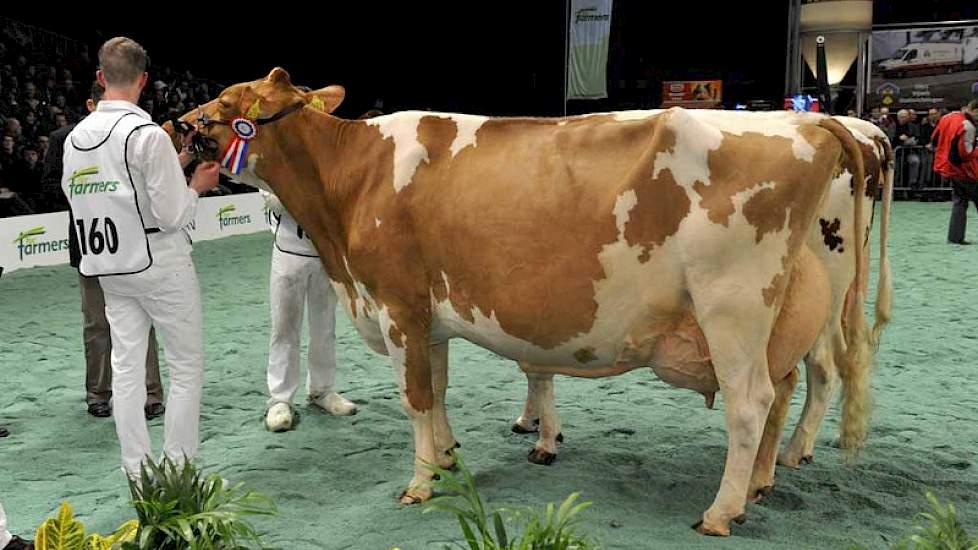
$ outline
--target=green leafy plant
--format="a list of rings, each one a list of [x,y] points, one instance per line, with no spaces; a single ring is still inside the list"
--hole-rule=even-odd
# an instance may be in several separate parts
[[[124,546],[125,550],[226,550],[244,548],[246,543],[263,546],[261,535],[247,519],[251,517],[277,515],[277,510],[269,498],[257,493],[243,490],[241,483],[230,487],[217,473],[205,476],[187,459],[180,466],[165,456],[160,465],[148,460],[142,468],[139,478],[128,483],[139,522],[139,528],[134,543]]]
[[[46,519],[38,528],[35,537],[35,548],[39,550],[115,550],[121,548],[123,543],[134,540],[138,525],[137,520],[131,520],[122,525],[116,532],[109,536],[104,536],[94,533],[86,536],[84,524],[74,517],[74,510],[68,502],[63,502],[55,517]]]
[[[929,511],[919,513],[914,520],[913,531],[893,546],[893,550],[978,550],[978,539],[972,537],[967,533],[958,516],[953,504],[942,504],[933,493],[928,491],[925,496],[929,504]],[[867,550],[864,546],[856,544],[850,546],[848,550]]]
[[[559,506],[549,503],[542,512],[531,507],[493,509],[484,503],[475,485],[475,481],[460,455],[454,454],[459,475],[436,466],[429,467],[436,476],[433,486],[436,491],[443,494],[434,498],[427,504],[424,513],[439,511],[452,513],[457,519],[468,550],[591,550],[597,548],[587,537],[576,532],[578,514],[589,506],[591,502],[577,502],[580,496],[577,492],[570,495]],[[522,526],[522,534],[517,536],[509,534],[506,527],[507,521]]]

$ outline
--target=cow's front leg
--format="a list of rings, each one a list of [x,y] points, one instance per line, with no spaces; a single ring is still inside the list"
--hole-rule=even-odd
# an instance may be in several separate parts
[[[559,416],[556,409],[552,374],[537,374],[527,373],[528,383],[530,388],[529,393],[536,401],[535,407],[540,416],[538,441],[527,457],[529,461],[536,464],[549,465],[556,459],[558,441],[562,440]]]
[[[443,343],[432,345],[429,352],[432,373],[433,393],[433,424],[435,448],[438,466],[447,469],[453,468],[455,464],[452,451],[461,445],[456,441],[448,421],[445,400],[448,381],[448,355],[449,345],[447,341]]]
[[[530,366],[522,362],[518,364],[523,371],[527,378],[527,396],[524,405],[522,414],[517,418],[512,427],[512,432],[523,434],[536,433],[540,422],[538,410],[538,399],[536,393],[537,386],[533,384],[532,379],[533,374],[527,371]]]
[[[791,399],[799,377],[798,368],[793,368],[786,378],[780,381],[775,387],[775,399],[768,416],[754,466],[748,497],[752,502],[758,502],[772,491],[774,484],[776,461],[785,422]]]
[[[420,322],[407,315],[396,316],[389,313],[384,309],[380,315],[380,323],[387,348],[395,370],[403,406],[412,424],[415,446],[414,477],[399,499],[402,504],[412,504],[426,501],[432,494],[431,482],[433,475],[429,467],[436,462],[433,422],[433,410],[434,402],[431,366],[429,360],[429,332],[426,323]]]
[[[708,310],[699,321],[706,337],[724,401],[728,448],[724,471],[719,490],[713,503],[694,527],[702,534],[718,536],[730,536],[730,521],[743,521],[751,476],[766,420],[775,394],[769,373],[766,350],[773,323],[772,311],[762,303],[757,304],[732,298],[735,294],[727,292],[711,296],[701,301],[694,299],[695,307]],[[721,291],[726,287],[721,282],[713,288]],[[745,323],[743,319],[750,319],[752,323]]]

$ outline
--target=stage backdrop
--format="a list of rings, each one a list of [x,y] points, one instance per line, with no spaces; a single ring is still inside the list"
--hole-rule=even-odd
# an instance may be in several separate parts
[[[964,26],[876,30],[871,35],[871,76],[867,90],[869,107],[910,108],[924,110],[932,107],[956,109],[978,94],[978,25]]]
[[[0,218],[0,266],[4,273],[28,267],[64,264],[68,263],[68,212]],[[268,230],[268,220],[263,198],[257,193],[242,194],[203,198],[199,200],[194,222],[188,227],[193,241],[210,240],[228,236]]]

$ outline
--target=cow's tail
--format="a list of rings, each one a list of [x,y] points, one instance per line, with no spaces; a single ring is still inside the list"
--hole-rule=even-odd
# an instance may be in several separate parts
[[[880,337],[885,326],[889,323],[892,313],[892,288],[890,263],[888,257],[888,234],[893,191],[894,170],[892,149],[888,141],[884,140],[877,141],[884,152],[885,179],[881,206],[879,268],[874,324],[870,336],[870,343],[874,350],[878,348]]]
[[[843,314],[843,327],[847,348],[845,358],[838,367],[842,381],[842,419],[840,427],[840,446],[850,451],[850,459],[854,459],[859,449],[863,447],[867,438],[870,410],[870,390],[871,370],[873,361],[864,308],[865,293],[864,282],[867,278],[868,262],[863,261],[866,251],[863,218],[863,207],[866,183],[865,167],[860,146],[849,130],[836,120],[826,118],[822,125],[839,139],[843,147],[846,166],[853,178],[853,234],[852,238],[855,266],[855,274],[847,292]]]

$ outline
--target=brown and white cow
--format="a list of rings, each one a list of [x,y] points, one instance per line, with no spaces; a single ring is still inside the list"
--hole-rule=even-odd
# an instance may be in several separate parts
[[[613,115],[583,119],[504,119],[408,111],[363,121],[341,120],[313,107],[316,102],[331,108],[343,97],[337,87],[302,94],[292,85],[286,71],[276,68],[265,79],[231,86],[202,108],[210,120],[225,123],[250,112],[262,121],[240,180],[273,191],[314,240],[328,274],[358,331],[371,348],[390,356],[415,437],[415,475],[401,499],[405,504],[430,498],[431,463],[443,463],[456,443],[444,411],[448,339],[462,337],[510,359],[541,365],[578,364],[595,376],[648,365],[650,337],[669,333],[677,320],[691,315],[704,334],[725,404],[729,445],[724,475],[715,501],[703,515],[700,532],[729,535],[729,522],[743,514],[753,465],[774,391],[768,371],[767,344],[782,306],[789,278],[832,179],[846,167],[855,175],[857,193],[864,192],[863,165],[857,141],[836,120],[812,115],[755,123],[749,114],[705,124],[679,108],[642,120],[621,120]],[[210,123],[200,131],[224,148],[232,137],[228,126]],[[862,306],[849,308],[851,338],[858,336]],[[861,203],[857,201],[853,218],[861,225]],[[864,269],[857,246],[855,269]]]
[[[828,198],[819,210],[818,224],[812,227],[806,244],[828,276],[831,289],[830,314],[813,341],[807,340],[792,317],[790,303],[783,307],[768,346],[772,377],[778,395],[770,413],[751,485],[750,497],[757,498],[768,491],[773,481],[774,460],[794,379],[791,375],[798,353],[805,353],[808,379],[808,392],[802,417],[788,446],[777,461],[793,467],[813,460],[814,441],[839,379],[839,366],[843,366],[848,393],[862,397],[846,400],[841,441],[844,447],[860,447],[866,436],[865,413],[851,409],[865,406],[873,350],[883,328],[889,319],[891,306],[890,270],[886,252],[889,212],[892,195],[892,153],[885,134],[871,123],[848,117],[836,117],[860,143],[867,176],[866,194],[856,195],[853,190],[852,174],[846,169],[833,180]],[[863,327],[871,346],[850,360],[843,325],[846,298],[855,277],[854,248],[851,244],[855,199],[863,200],[863,209],[872,211],[877,189],[886,181],[883,193],[880,263],[874,328]],[[521,363],[528,380],[528,393],[523,412],[513,425],[513,430],[520,433],[539,432],[538,441],[528,457],[531,462],[548,465],[555,459],[558,441],[563,440],[554,402],[553,373],[561,371]],[[709,352],[697,327],[688,323],[683,338],[662,339],[658,344],[664,352],[684,356],[683,372],[677,373],[687,380],[683,386],[703,392],[711,408],[717,385],[709,360]],[[872,216],[864,218],[863,260],[868,261]],[[789,289],[809,302],[822,290],[820,286],[814,289]],[[659,115],[663,111],[634,111],[618,115],[638,119]],[[691,115],[705,121],[729,115],[706,111],[692,111]],[[808,322],[816,319],[810,307],[802,310]],[[791,116],[784,113],[765,113],[754,118]],[[802,350],[790,349],[807,341],[809,345]],[[793,334],[790,340],[776,338],[780,334]],[[797,305],[805,302],[796,298]]]

